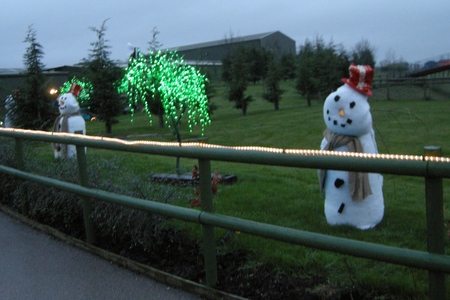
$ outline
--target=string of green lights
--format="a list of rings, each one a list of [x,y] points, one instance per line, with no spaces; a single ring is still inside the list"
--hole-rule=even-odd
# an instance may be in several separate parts
[[[149,106],[149,97],[154,101],[160,101],[166,117],[165,120],[167,126],[175,130],[181,119],[187,114],[189,130],[192,133],[194,127],[200,124],[203,136],[205,127],[211,123],[208,110],[208,99],[206,95],[205,87],[206,77],[199,70],[192,66],[185,64],[182,59],[176,52],[163,52],[159,51],[145,56],[138,51],[136,56],[130,57],[129,65],[126,70],[124,78],[121,85],[121,91],[127,95],[129,107],[131,112],[132,120],[135,112],[135,108],[141,105],[149,117],[151,123],[152,112]]]
[[[77,96],[77,101],[79,102],[80,106],[85,106],[85,104],[89,103],[90,97],[93,91],[93,87],[90,81],[85,78],[79,79],[76,77],[74,77],[69,81],[64,82],[62,86],[60,88],[60,93],[61,95],[69,92],[72,83],[75,83],[81,86],[81,90],[80,95]]]

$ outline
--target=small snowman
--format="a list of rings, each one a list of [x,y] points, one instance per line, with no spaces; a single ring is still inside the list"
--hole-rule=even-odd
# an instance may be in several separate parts
[[[86,134],[85,125],[85,121],[80,113],[80,108],[76,98],[81,93],[81,86],[77,84],[73,83],[68,93],[59,96],[57,101],[60,114],[54,123],[53,130],[55,132],[62,132],[69,133],[82,132],[82,134]],[[58,144],[52,144],[52,146],[55,158],[69,158],[76,157],[76,145]]]
[[[4,109],[5,107],[5,115],[3,125],[3,127],[8,128],[13,127],[12,114],[12,108],[14,107],[14,103],[16,98],[20,97],[20,92],[17,90],[13,90],[11,95],[8,95],[6,99],[5,100]]]
[[[372,118],[368,101],[368,97],[372,95],[370,88],[373,77],[373,70],[370,66],[350,64],[350,78],[342,80],[345,84],[329,95],[325,101],[323,111],[324,120],[327,128],[324,133],[324,137],[321,144],[321,149],[333,151],[371,153],[378,153],[372,122]],[[382,175],[374,173],[351,172],[334,170],[320,170],[319,175],[321,187],[325,193],[325,214],[327,221],[330,225],[349,225],[364,230],[375,227],[382,220],[384,213],[384,201],[382,189],[383,181]]]

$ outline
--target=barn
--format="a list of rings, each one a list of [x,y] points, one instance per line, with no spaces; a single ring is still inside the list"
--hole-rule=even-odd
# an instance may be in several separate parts
[[[279,31],[275,31],[273,32],[263,33],[245,36],[241,37],[225,38],[221,40],[214,41],[178,47],[170,49],[172,51],[176,50],[182,57],[183,55],[185,61],[193,61],[214,64],[220,64],[222,60],[231,49],[242,46],[244,47],[270,50],[278,56],[289,54],[295,55],[296,51],[295,41]]]
[[[6,97],[11,94],[12,90],[21,89],[25,88],[26,69],[0,69],[0,107]],[[64,82],[68,80],[68,71],[43,70],[43,74],[45,77],[46,85],[49,91],[53,88],[58,89]]]

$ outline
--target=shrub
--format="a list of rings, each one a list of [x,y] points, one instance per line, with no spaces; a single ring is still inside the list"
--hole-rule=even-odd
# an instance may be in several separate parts
[[[22,180],[16,177],[0,173],[1,186],[0,193],[0,203],[17,211],[22,210],[22,201],[27,201],[29,208],[29,218],[53,227],[67,234],[83,239],[85,235],[83,222],[82,197],[65,191]],[[130,249],[137,246],[147,249],[151,244],[153,236],[164,227],[165,218],[148,213],[134,210],[105,202],[95,201],[92,217],[96,228],[96,233],[104,239],[126,245]],[[148,174],[137,176],[121,167],[123,159],[108,159],[96,157],[88,160],[89,187],[148,200],[170,203],[176,199],[184,197],[183,193],[172,186],[160,186],[152,184]],[[49,160],[44,158],[25,161],[26,171],[37,174],[72,183],[78,183],[77,160]],[[14,143],[5,139],[0,145],[1,156],[0,164],[16,168],[14,157]],[[38,152],[33,157],[39,157],[39,151],[47,151],[48,149],[28,143],[26,147]],[[116,182],[104,174],[116,174],[121,171],[120,182]]]

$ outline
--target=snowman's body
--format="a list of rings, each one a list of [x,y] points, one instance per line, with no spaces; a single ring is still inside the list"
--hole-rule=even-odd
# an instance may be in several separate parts
[[[58,106],[60,114],[54,125],[54,131],[56,132],[77,133],[82,132],[82,135],[86,133],[85,125],[85,121],[81,115],[79,111],[80,107],[74,95],[70,93],[62,95],[58,98]],[[76,157],[76,145],[55,144],[53,145],[54,157],[57,158],[69,158]]]
[[[374,227],[382,220],[384,213],[384,202],[382,190],[383,178],[380,174],[372,173],[368,174],[371,192],[372,193],[360,201],[355,201],[352,197],[349,187],[349,172],[334,170],[326,170],[325,180],[323,184],[323,188],[325,192],[325,214],[327,221],[330,225],[348,225],[356,227],[360,229],[368,229]],[[343,85],[339,89],[328,96],[324,104],[324,119],[328,129],[335,134],[356,137],[358,138],[365,153],[378,153],[377,146],[372,125],[372,118],[370,112],[370,108],[366,96],[356,91],[347,85]],[[347,145],[342,145],[331,150],[346,152],[349,150]],[[325,137],[321,144],[321,150],[325,148],[329,141]]]

